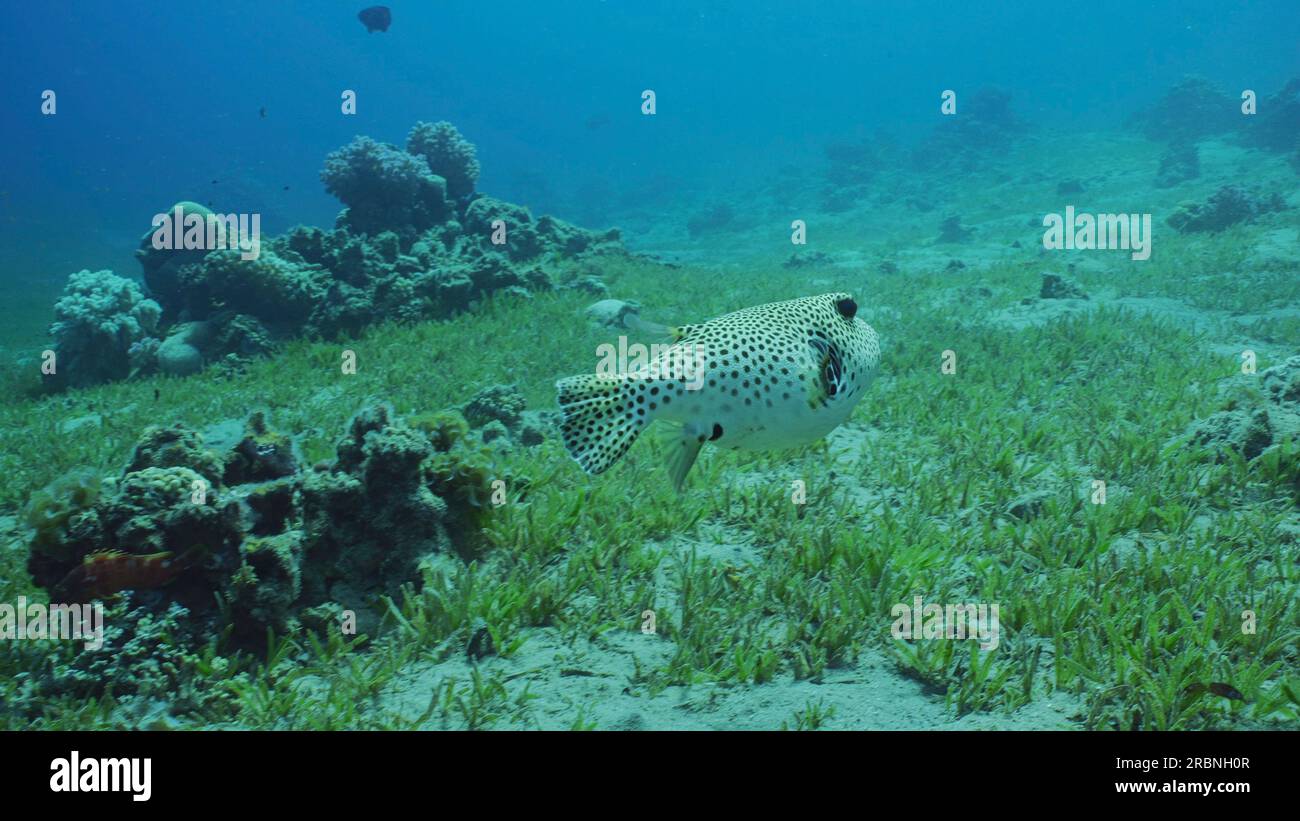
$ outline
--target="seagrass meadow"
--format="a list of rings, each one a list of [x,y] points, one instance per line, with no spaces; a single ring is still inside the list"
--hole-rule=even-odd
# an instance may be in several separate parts
[[[1189,425],[1259,391],[1234,355],[1214,352],[1216,336],[1140,306],[1169,290],[1225,315],[1259,311],[1252,296],[1232,303],[1213,276],[1226,261],[1173,252],[1144,269],[1141,298],[1021,327],[990,322],[990,315],[1040,287],[1037,266],[1010,262],[989,266],[974,297],[943,274],[909,276],[754,266],[747,290],[755,303],[818,286],[870,294],[862,310],[883,332],[889,365],[851,421],[817,447],[758,455],[706,453],[680,496],[664,478],[660,444],[648,438],[606,476],[584,477],[555,440],[493,453],[495,475],[513,475],[510,501],[487,512],[471,560],[431,564],[386,604],[373,636],[268,636],[264,645],[233,652],[218,634],[183,652],[147,644],[129,696],[40,692],[35,671],[73,663],[78,652],[65,646],[5,646],[5,725],[53,728],[139,726],[298,728],[821,726],[1180,728],[1279,726],[1296,719],[1297,513],[1300,477],[1292,441],[1250,461],[1228,448],[1190,443]],[[445,322],[380,326],[347,343],[361,362],[354,376],[338,373],[338,343],[298,342],[238,376],[155,377],[5,406],[1,501],[12,510],[30,491],[79,466],[110,472],[125,462],[140,431],[161,418],[200,428],[258,406],[309,453],[330,447],[315,431],[342,431],[355,409],[382,398],[401,416],[462,401],[464,385],[516,383],[530,407],[549,407],[556,375],[581,371],[607,332],[580,320],[588,297],[562,292],[522,300],[507,296]],[[630,259],[603,271],[612,288],[666,316],[711,316],[734,307],[703,270]],[[890,607],[919,593],[935,600],[1001,602],[1001,640],[994,653],[969,642],[909,642],[892,639]],[[25,580],[23,551],[6,550],[1,599],[42,595]],[[60,422],[105,409],[102,426],[59,433]],[[1295,305],[1294,275],[1256,284]],[[1229,681],[1241,698],[1225,698],[1196,685]],[[465,650],[479,630],[492,653],[479,660]],[[655,635],[640,632],[645,609],[659,613]],[[790,503],[794,480],[807,482],[807,504]],[[1090,501],[1097,477],[1109,486],[1104,505]],[[955,374],[942,372],[944,350],[959,352]],[[1263,344],[1259,371],[1283,360]],[[1255,633],[1241,631],[1246,610],[1259,614]],[[1107,284],[1083,273],[1086,289]]]

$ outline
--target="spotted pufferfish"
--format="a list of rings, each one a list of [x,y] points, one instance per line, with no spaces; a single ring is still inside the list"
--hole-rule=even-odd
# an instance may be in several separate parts
[[[742,451],[787,448],[815,442],[846,420],[876,374],[880,359],[879,337],[873,328],[856,316],[857,304],[848,293],[830,293],[745,308],[699,324],[664,329],[629,317],[631,328],[664,333],[671,342],[648,367],[617,375],[585,374],[560,379],[556,384],[562,417],[561,433],[567,451],[589,475],[604,472],[627,452],[639,434],[654,420],[663,420],[677,427],[670,432],[669,470],[674,487],[679,490],[705,442]],[[692,357],[704,367],[694,375],[673,367]]]

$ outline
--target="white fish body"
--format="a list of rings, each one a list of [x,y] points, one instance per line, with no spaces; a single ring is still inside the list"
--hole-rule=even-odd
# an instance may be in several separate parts
[[[881,355],[877,332],[856,315],[856,304],[848,293],[833,293],[746,308],[700,324],[671,329],[675,342],[646,367],[620,376],[580,375],[556,382],[563,414],[562,433],[567,450],[589,474],[603,472],[625,453],[642,430],[657,418],[680,425],[679,450],[672,458],[672,479],[679,488],[704,442],[734,449],[757,450],[792,447],[816,441],[846,420],[876,374]]]

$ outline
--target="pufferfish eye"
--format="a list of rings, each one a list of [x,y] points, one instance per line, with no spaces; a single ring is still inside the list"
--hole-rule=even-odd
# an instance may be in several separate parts
[[[847,319],[854,319],[857,309],[857,303],[851,298],[846,298],[837,301],[835,304],[836,308],[840,315]]]

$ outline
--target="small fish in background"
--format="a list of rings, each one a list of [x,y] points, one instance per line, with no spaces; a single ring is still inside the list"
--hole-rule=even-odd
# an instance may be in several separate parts
[[[267,114],[264,106],[259,109],[259,114],[260,118],[266,119]]]
[[[1235,701],[1245,701],[1245,696],[1230,684],[1221,682],[1213,682],[1206,684],[1196,683],[1184,689],[1185,695],[1194,696],[1209,692],[1216,696]]]
[[[290,190],[290,186],[286,185],[284,185],[282,190],[284,191],[288,191]]]
[[[81,599],[103,599],[127,589],[150,589],[160,587],[172,581],[206,554],[206,547],[198,546],[177,557],[170,551],[143,555],[130,554],[115,550],[102,551],[88,555],[61,580],[51,593],[53,599],[66,602]]]
[[[625,327],[666,337],[673,343],[648,366],[620,374],[586,374],[560,379],[556,384],[562,417],[561,432],[566,450],[588,474],[601,474],[621,458],[646,426],[658,418],[670,426],[668,465],[671,482],[678,491],[706,441],[729,449],[760,450],[795,447],[817,441],[847,419],[877,373],[881,354],[877,332],[856,315],[858,306],[849,293],[831,293],[748,308],[701,323],[672,328],[651,325],[633,314],[624,318]],[[695,359],[695,380],[674,373],[685,359]]]
[[[391,10],[385,6],[374,6],[364,9],[358,13],[358,18],[365,26],[369,34],[376,31],[387,32],[391,22]]]
[[[610,118],[604,114],[596,114],[588,118],[585,124],[586,129],[590,131],[595,131],[607,125],[611,122]]]

